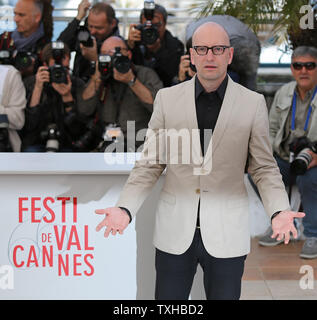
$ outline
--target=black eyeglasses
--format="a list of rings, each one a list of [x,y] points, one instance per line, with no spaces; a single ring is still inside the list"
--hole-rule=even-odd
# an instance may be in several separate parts
[[[300,70],[304,67],[308,70],[312,70],[316,68],[316,63],[314,62],[304,62],[306,63],[300,62],[296,62],[292,63],[292,65],[295,70]]]
[[[203,55],[207,55],[209,50],[211,50],[214,55],[221,55],[224,53],[225,49],[230,48],[230,46],[218,45],[216,46],[209,47],[207,46],[193,46],[194,49],[198,55],[203,56]]]

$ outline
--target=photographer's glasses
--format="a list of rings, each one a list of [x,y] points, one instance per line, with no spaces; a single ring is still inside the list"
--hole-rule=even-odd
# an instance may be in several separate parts
[[[292,65],[295,70],[301,70],[304,66],[306,69],[307,70],[314,70],[316,67],[316,63],[314,62],[304,62],[306,63],[300,62],[296,62],[292,63]]]
[[[205,46],[193,46],[194,49],[198,55],[202,56],[207,55],[209,50],[211,50],[214,56],[215,55],[221,55],[224,53],[225,49],[230,48],[230,46],[218,45],[216,46],[209,47]]]

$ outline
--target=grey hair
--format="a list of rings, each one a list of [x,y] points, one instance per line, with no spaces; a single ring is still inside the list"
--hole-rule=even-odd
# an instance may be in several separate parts
[[[43,13],[44,5],[42,1],[43,0],[36,0],[34,1],[33,2],[35,7],[41,14],[42,15]]]
[[[316,47],[308,46],[299,46],[293,51],[292,55],[292,59],[298,57],[307,56],[311,56],[316,59],[317,59],[317,49]]]

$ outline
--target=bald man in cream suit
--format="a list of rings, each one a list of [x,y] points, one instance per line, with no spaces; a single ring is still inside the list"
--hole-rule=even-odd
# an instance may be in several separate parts
[[[149,128],[141,159],[137,162],[126,183],[115,208],[100,209],[95,212],[106,216],[97,227],[97,232],[105,227],[105,236],[121,234],[135,215],[161,174],[166,168],[166,177],[157,208],[154,241],[156,252],[156,280],[155,299],[188,299],[197,265],[201,264],[204,274],[204,285],[207,299],[239,299],[245,259],[250,250],[250,240],[248,198],[244,182],[245,165],[248,160],[250,174],[258,187],[266,212],[272,219],[273,237],[283,238],[288,243],[291,231],[297,237],[293,222],[294,217],[303,217],[304,213],[291,212],[287,194],[270,146],[268,124],[268,111],[263,96],[249,90],[233,82],[227,74],[227,66],[232,62],[233,52],[227,32],[217,24],[209,22],[197,28],[193,35],[193,46],[190,50],[192,63],[196,66],[197,74],[190,80],[173,87],[160,90],[155,98],[153,114],[149,123]],[[190,161],[175,162],[175,156],[184,156],[183,145],[171,143],[173,134],[177,136],[181,131],[189,143]],[[208,131],[210,123],[212,136],[197,134],[198,129]]]

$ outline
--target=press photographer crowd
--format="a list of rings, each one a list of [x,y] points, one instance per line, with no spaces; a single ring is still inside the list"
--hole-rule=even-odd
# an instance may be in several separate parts
[[[135,148],[127,148],[127,121],[134,121],[136,133],[146,128],[152,114],[155,96],[160,88],[176,85],[193,77],[196,71],[190,60],[189,51],[192,38],[188,38],[185,45],[166,28],[168,16],[166,9],[152,0],[144,0],[144,7],[140,13],[140,24],[130,24],[128,39],[121,38],[115,11],[110,5],[102,2],[91,5],[88,0],[82,0],[78,7],[77,15],[60,34],[57,41],[52,42],[53,21],[52,16],[53,8],[50,0],[18,0],[14,9],[14,20],[17,28],[12,32],[4,32],[0,37],[1,85],[0,128],[0,152],[105,152],[108,145],[116,141],[123,141],[124,151],[137,151],[144,141],[139,141],[133,136]],[[285,113],[286,124],[279,122],[284,128],[280,127],[278,132],[283,152],[295,158],[296,164],[291,166],[297,174],[302,174],[312,161],[311,152],[316,153],[317,144],[316,119],[311,110],[300,118],[307,116],[306,130],[289,130],[290,114],[291,105],[276,106]],[[305,63],[295,61],[297,57],[293,56],[291,68],[296,82],[293,82],[293,92],[299,91],[298,103],[303,109],[307,101],[313,102],[317,80],[316,72],[317,48],[301,48]],[[243,74],[245,59],[249,61],[249,70],[256,69],[261,46],[257,43],[252,53],[246,53],[234,44],[235,39],[231,39],[231,44],[235,49],[235,57],[227,72],[233,80],[253,90],[255,86],[254,72],[250,75]],[[70,69],[71,52],[75,52],[73,70]],[[254,81],[243,81],[248,77]],[[212,54],[217,55],[214,47]],[[305,85],[300,84],[306,79]]]

